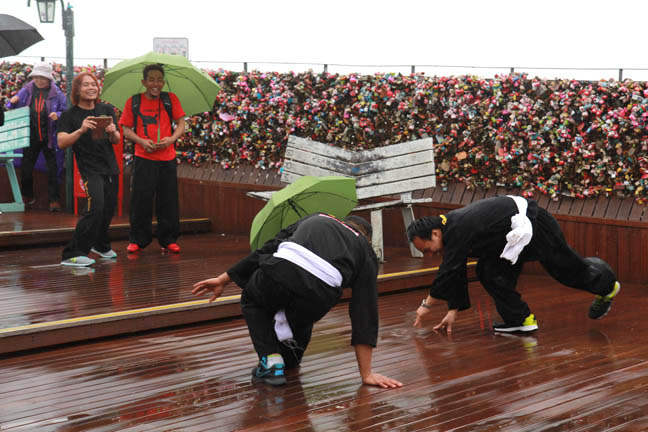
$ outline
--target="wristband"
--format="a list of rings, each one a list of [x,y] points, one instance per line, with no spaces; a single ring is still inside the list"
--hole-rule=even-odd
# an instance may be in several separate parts
[[[421,307],[423,307],[427,309],[432,309],[432,307],[427,305],[426,303],[426,299],[423,299],[422,304],[421,302]]]

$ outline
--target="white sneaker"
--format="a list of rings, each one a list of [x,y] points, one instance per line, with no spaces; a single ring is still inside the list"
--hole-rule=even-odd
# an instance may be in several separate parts
[[[85,256],[79,256],[71,258],[70,258],[61,262],[61,265],[83,267],[91,265],[95,263],[95,260],[87,257]]]
[[[94,253],[102,257],[103,258],[116,258],[117,256],[116,252],[113,250],[112,249],[106,252],[100,252],[94,248],[91,248],[90,252]]]

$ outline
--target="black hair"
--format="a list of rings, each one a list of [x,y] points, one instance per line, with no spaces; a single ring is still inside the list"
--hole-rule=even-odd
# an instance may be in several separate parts
[[[146,80],[149,72],[154,70],[159,71],[161,72],[164,77],[164,72],[163,65],[158,63],[153,63],[155,64],[149,64],[144,67],[143,72],[143,79]]]
[[[417,219],[408,226],[407,231],[407,235],[410,242],[413,241],[414,237],[418,237],[424,240],[429,240],[433,229],[440,229],[444,224],[444,220],[441,216],[437,216],[431,217],[428,216]]]
[[[345,218],[344,222],[360,231],[367,239],[371,240],[372,234],[372,227],[370,223],[365,219],[359,216],[352,215]]]

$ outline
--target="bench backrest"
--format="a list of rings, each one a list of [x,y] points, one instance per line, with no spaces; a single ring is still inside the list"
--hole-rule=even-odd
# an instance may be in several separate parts
[[[304,175],[323,176],[336,175],[356,177],[356,187],[358,199],[407,193],[421,189],[436,187],[433,143],[431,138],[396,144],[369,150],[354,152],[337,147],[293,136],[289,136],[281,179],[285,183],[291,183],[299,177]]]
[[[20,148],[29,147],[30,128],[29,127],[29,107],[24,107],[17,109],[5,112],[5,123],[0,129],[0,153],[9,152]]]

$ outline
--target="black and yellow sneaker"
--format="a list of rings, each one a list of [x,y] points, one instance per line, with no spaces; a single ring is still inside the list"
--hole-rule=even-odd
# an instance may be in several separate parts
[[[613,290],[608,294],[604,296],[597,295],[591,305],[589,311],[589,318],[594,319],[599,319],[605,316],[609,311],[611,307],[612,302],[614,298],[620,291],[621,287],[620,283],[617,280],[614,285]]]
[[[493,330],[496,332],[530,332],[534,331],[538,329],[538,324],[534,314],[531,314],[525,318],[523,322],[510,324],[511,323],[495,323],[493,326]]]
[[[280,363],[274,364],[268,368],[267,363],[267,358],[263,357],[259,362],[258,366],[252,370],[252,383],[265,383],[274,386],[278,386],[286,384],[286,380],[284,372],[284,364]]]

